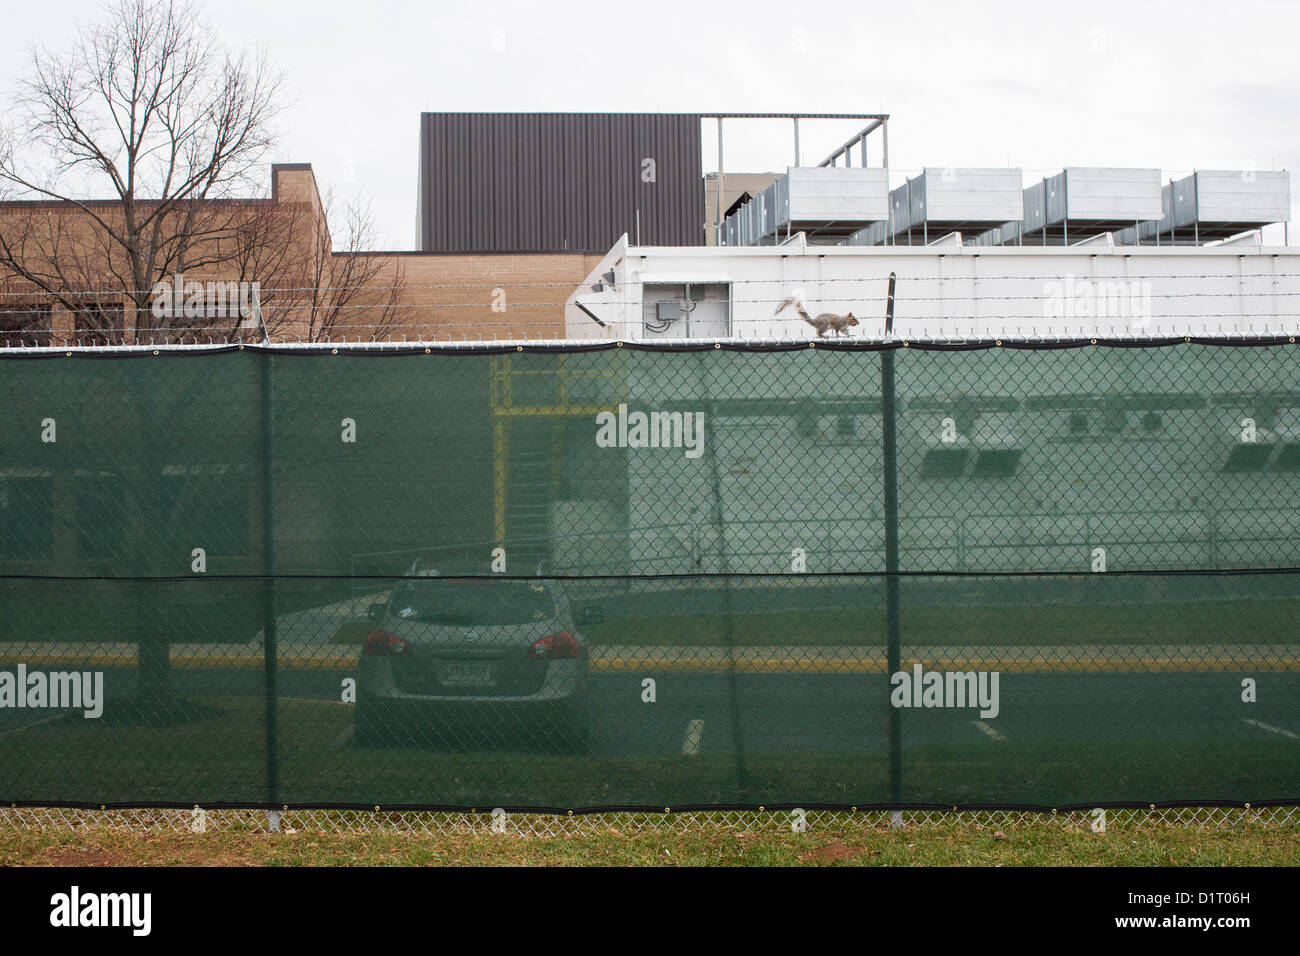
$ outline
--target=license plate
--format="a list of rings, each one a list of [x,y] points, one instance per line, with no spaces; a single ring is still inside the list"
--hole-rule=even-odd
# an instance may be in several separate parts
[[[485,684],[491,682],[491,665],[484,663],[457,661],[447,663],[444,673],[443,682],[447,684]]]

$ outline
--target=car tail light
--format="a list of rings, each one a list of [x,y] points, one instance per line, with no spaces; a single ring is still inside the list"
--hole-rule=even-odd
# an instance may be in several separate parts
[[[376,629],[369,632],[364,643],[363,654],[377,656],[386,656],[401,657],[406,656],[409,647],[406,641],[398,636],[382,630]]]
[[[528,653],[529,659],[571,659],[581,657],[581,645],[577,637],[567,630],[539,639],[530,646]]]

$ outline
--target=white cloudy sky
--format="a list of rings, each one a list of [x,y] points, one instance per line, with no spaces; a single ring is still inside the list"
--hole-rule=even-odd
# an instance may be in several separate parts
[[[1057,171],[1063,164],[1161,167],[1169,175],[1202,168],[1299,168],[1300,62],[1293,51],[1300,4],[1254,0],[1225,3],[1092,0],[1077,5],[1030,2],[744,2],[645,0],[621,3],[464,2],[207,0],[206,16],[229,45],[262,43],[285,74],[292,99],[275,159],[313,163],[322,186],[371,198],[384,248],[409,249],[414,245],[418,116],[421,111],[728,111],[889,112],[891,160],[895,181],[923,165],[1020,165],[1028,179]],[[99,16],[95,0],[8,4],[0,40],[0,97],[7,98],[33,40],[60,49],[74,23]],[[733,124],[726,129],[728,171],[781,168],[792,161],[788,124]],[[805,161],[816,161],[856,130],[830,122],[801,129]],[[711,131],[706,137],[706,169],[716,165]]]

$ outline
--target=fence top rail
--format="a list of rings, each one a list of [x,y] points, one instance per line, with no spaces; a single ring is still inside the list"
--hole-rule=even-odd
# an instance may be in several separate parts
[[[698,352],[714,350],[754,352],[823,350],[828,351],[889,351],[901,349],[939,350],[1022,349],[1057,349],[1087,347],[1160,347],[1187,344],[1218,346],[1263,346],[1296,344],[1298,335],[1285,332],[1183,335],[1134,332],[1102,336],[1070,335],[999,336],[860,336],[837,338],[801,338],[743,337],[637,340],[597,339],[518,339],[450,341],[404,340],[378,342],[304,341],[204,343],[87,344],[60,346],[38,346],[0,342],[0,359],[119,355],[206,354],[245,351],[285,354],[394,354],[568,352],[579,353],[621,349],[648,352]]]

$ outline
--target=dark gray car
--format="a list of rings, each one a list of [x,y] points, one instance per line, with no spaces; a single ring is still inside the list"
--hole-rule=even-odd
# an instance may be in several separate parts
[[[485,748],[523,742],[555,753],[584,753],[587,747],[589,659],[588,645],[578,631],[566,596],[551,584],[524,580],[419,576],[400,583],[388,601],[371,608],[372,628],[362,649],[357,690],[356,733],[359,744],[428,743],[461,748]]]

